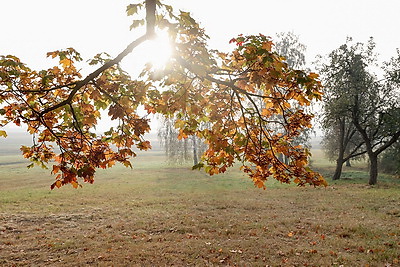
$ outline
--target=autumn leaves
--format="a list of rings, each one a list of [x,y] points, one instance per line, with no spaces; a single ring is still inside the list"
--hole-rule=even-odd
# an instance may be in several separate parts
[[[137,79],[130,77],[119,65],[121,59],[145,40],[147,36],[142,36],[132,43],[114,59],[105,54],[99,54],[90,63],[100,67],[82,80],[82,74],[74,65],[82,60],[78,52],[71,48],[61,51],[49,52],[48,56],[58,59],[58,66],[38,72],[31,70],[14,57],[10,58],[2,57],[0,63],[0,101],[3,105],[1,127],[10,122],[27,124],[29,133],[35,137],[33,146],[22,148],[24,156],[43,166],[54,162],[52,172],[57,177],[51,188],[71,183],[76,188],[81,177],[85,182],[93,183],[96,168],[110,168],[117,162],[130,166],[129,158],[135,156],[134,148],[146,150],[152,147],[144,138],[144,134],[150,131],[148,118],[138,115],[138,106],[144,106],[147,112],[177,118],[175,125],[179,130],[179,138],[187,138],[193,134],[205,141],[208,147],[199,163],[193,168],[203,168],[211,175],[224,172],[236,162],[240,162],[243,170],[253,181],[257,187],[265,188],[264,182],[271,176],[279,181],[286,183],[293,181],[298,184],[326,185],[325,179],[307,167],[309,152],[293,142],[300,132],[311,125],[312,114],[307,113],[303,107],[309,105],[312,101],[321,99],[321,85],[316,74],[289,68],[284,59],[275,52],[272,41],[264,35],[240,36],[231,40],[237,46],[231,53],[224,53],[207,48],[208,37],[188,12],[173,13],[172,7],[160,3],[158,8],[166,10],[156,16],[156,25],[167,28],[175,48],[173,56],[163,71],[154,76],[154,70],[147,67]],[[115,124],[102,134],[95,131],[104,109]],[[142,6],[135,5],[133,14]],[[53,147],[54,143],[59,148],[57,153]]]

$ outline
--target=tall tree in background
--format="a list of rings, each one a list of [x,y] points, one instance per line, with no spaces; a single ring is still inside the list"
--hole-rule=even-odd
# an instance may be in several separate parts
[[[386,80],[389,86],[393,88],[392,93],[394,98],[400,100],[400,49],[397,50],[397,55],[390,60],[389,62],[385,63],[384,68],[386,75]],[[384,171],[394,174],[400,175],[400,137],[392,146],[385,150],[382,156],[380,161],[380,165]],[[399,117],[397,117],[397,124],[399,122]],[[396,118],[392,119],[396,120]]]
[[[378,82],[377,76],[371,72],[371,67],[376,65],[376,57],[374,53],[375,44],[371,38],[367,45],[359,43],[351,45],[351,39],[330,54],[328,63],[323,65],[321,71],[327,89],[324,98],[324,112],[323,125],[325,129],[325,138],[331,138],[337,133],[337,165],[333,179],[340,179],[343,163],[350,159],[367,153],[370,163],[370,184],[376,184],[378,171],[378,155],[396,141],[399,137],[398,126],[399,120],[397,115],[399,99],[394,96],[394,83],[388,83],[388,78]]]
[[[282,32],[277,34],[277,40],[275,43],[275,51],[280,55],[284,57],[286,62],[290,68],[297,69],[304,69],[306,62],[305,54],[306,50],[306,46],[299,41],[299,36],[292,32]]]
[[[370,161],[370,173],[369,184],[373,185],[377,183],[378,173],[378,156],[387,149],[391,147],[400,137],[400,72],[400,54],[398,49],[397,56],[392,58],[389,62],[385,63],[384,69],[385,75],[384,79],[375,83],[376,86],[357,94],[352,107],[352,117],[354,125],[360,133],[365,143],[366,150]],[[367,113],[363,115],[362,107],[365,106]]]
[[[290,68],[297,69],[306,69],[306,59],[305,55],[306,51],[306,45],[300,42],[299,36],[292,32],[282,32],[276,34],[275,51],[280,55],[284,57],[286,62]],[[311,135],[315,132],[313,128],[307,128],[297,137],[295,138],[294,143],[300,145],[302,145],[308,148],[311,148]],[[301,108],[297,106],[296,108]],[[306,106],[302,108],[307,108]]]
[[[158,129],[158,138],[160,142],[161,146],[164,150],[167,157],[168,162],[172,164],[182,164],[186,162],[192,161],[194,166],[199,163],[199,159],[206,149],[206,145],[204,144],[204,140],[199,139],[197,136],[192,136],[188,138],[178,138],[179,132],[175,126],[176,120],[175,118],[171,118],[163,117],[160,122],[161,125]]]
[[[349,120],[339,118],[336,122],[331,121],[325,117],[321,121],[324,137],[322,141],[322,147],[328,159],[337,163],[335,173],[332,180],[336,180],[340,179],[343,163],[345,162],[347,167],[351,167],[351,160],[361,160],[365,158],[364,156],[366,152],[363,148],[363,139],[354,126]],[[329,103],[329,96],[327,94],[326,98]]]
[[[76,65],[77,61],[83,63],[80,54],[72,48],[48,53],[48,57],[59,60],[55,66],[45,70],[37,71],[31,69],[14,56],[0,56],[0,137],[8,134],[1,128],[9,123],[26,125],[29,133],[34,136],[33,146],[21,148],[23,156],[44,167],[50,164],[56,179],[51,188],[69,184],[78,188],[80,178],[85,182],[93,183],[97,168],[110,168],[118,161],[127,166],[132,166],[128,158],[136,156],[134,146],[144,151],[151,148],[150,142],[143,137],[150,129],[148,116],[138,113],[138,106],[144,106],[147,113],[179,118],[175,123],[179,131],[178,138],[196,136],[205,140],[208,147],[196,168],[204,168],[209,175],[223,173],[236,162],[241,162],[241,168],[252,180],[257,187],[265,188],[264,182],[271,176],[284,183],[327,185],[323,177],[308,167],[308,152],[304,147],[291,143],[305,129],[311,127],[312,114],[301,108],[321,98],[321,85],[317,74],[292,69],[279,54],[273,51],[273,42],[265,35],[239,36],[230,41],[236,46],[231,53],[224,53],[209,49],[207,45],[208,37],[187,11],[175,12],[172,7],[157,0],[134,2],[126,8],[128,15],[136,15],[140,9],[147,7],[146,19],[134,19],[132,28],[147,24],[147,33],[133,41],[115,59],[106,54],[98,54],[89,63],[98,68],[84,78]],[[156,34],[155,28],[167,29],[173,49],[173,55],[163,71],[155,70],[150,64],[145,68],[140,77],[132,78],[121,68],[120,63],[123,58]],[[115,125],[99,135],[96,129],[102,115],[106,111]],[[284,154],[288,159],[287,163],[280,161],[277,154]],[[201,127],[203,122],[209,122],[209,127],[205,129]],[[258,100],[265,102],[264,108],[258,105]],[[283,131],[273,131],[279,124]]]
[[[344,163],[352,158],[359,156],[366,152],[363,146],[364,142],[353,123],[351,113],[352,98],[358,87],[368,87],[372,86],[373,80],[370,74],[366,72],[366,67],[362,61],[354,61],[355,54],[363,49],[363,44],[350,45],[351,39],[348,39],[346,43],[337,49],[331,52],[328,58],[328,63],[323,64],[320,70],[326,88],[324,96],[323,109],[324,115],[322,120],[322,124],[324,135],[323,146],[327,155],[331,158],[336,158],[336,168],[333,176],[333,180],[340,179]],[[363,56],[368,58],[373,55],[371,51],[367,51]],[[374,48],[371,45],[370,49]]]

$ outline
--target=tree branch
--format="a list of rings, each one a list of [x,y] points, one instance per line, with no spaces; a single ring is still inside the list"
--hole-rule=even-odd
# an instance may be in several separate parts
[[[76,83],[68,97],[68,98],[61,102],[45,109],[39,113],[39,116],[42,116],[47,113],[55,110],[61,107],[70,103],[75,95],[81,88],[85,86],[91,81],[101,74],[101,73],[114,65],[119,63],[122,59],[132,52],[132,50],[145,41],[150,37],[146,34],[145,34],[134,41],[127,46],[118,56],[111,60],[107,62],[99,68],[90,74],[84,79],[80,81],[76,82]]]

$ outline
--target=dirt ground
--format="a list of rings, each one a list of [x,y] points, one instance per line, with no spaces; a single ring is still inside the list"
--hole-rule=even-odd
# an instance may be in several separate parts
[[[400,266],[400,191],[386,188],[369,188],[358,185],[339,185],[325,189],[286,187],[271,188],[264,191],[256,189],[214,189],[194,191],[169,188],[139,192],[129,186],[118,191],[118,187],[105,188],[90,192],[69,191],[63,194],[37,197],[30,202],[22,201],[7,204],[9,212],[3,208],[0,217],[0,265],[7,266],[219,266]]]

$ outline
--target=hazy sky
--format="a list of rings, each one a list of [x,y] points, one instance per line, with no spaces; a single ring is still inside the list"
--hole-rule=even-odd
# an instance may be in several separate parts
[[[256,34],[260,33],[273,36],[276,32],[293,31],[300,36],[300,41],[307,45],[308,60],[313,61],[316,54],[327,54],[344,42],[347,36],[352,36],[358,41],[364,42],[372,35],[377,43],[377,49],[384,60],[395,54],[395,48],[400,46],[400,0],[381,0],[377,1],[367,0],[281,0],[277,1],[251,0],[242,1],[236,0],[171,0],[166,2],[178,8],[190,11],[206,30],[211,38],[209,46],[228,50],[228,41],[238,34]],[[1,31],[0,38],[0,54],[15,54],[26,62],[38,67],[44,65],[45,52],[73,46],[87,58],[99,52],[106,51],[115,56],[137,35],[129,30],[131,18],[125,15],[126,5],[135,1],[121,0],[71,0],[67,1],[51,0],[15,0],[11,1],[1,1],[0,18]]]
[[[251,0],[171,0],[166,2],[176,7],[191,12],[204,28],[211,38],[209,47],[225,50],[229,49],[228,41],[239,34],[256,34],[261,33],[272,36],[278,32],[293,31],[300,36],[300,41],[307,46],[307,61],[312,62],[317,54],[325,55],[345,42],[346,36],[352,36],[357,41],[366,42],[370,36],[374,36],[382,61],[395,54],[395,49],[400,47],[400,0],[382,0],[378,1],[366,0],[281,0],[277,1]],[[121,0],[71,0],[67,1],[51,0],[2,0],[0,7],[0,54],[13,54],[35,69],[47,67],[54,62],[45,58],[46,52],[74,46],[86,60],[100,52],[107,52],[114,57],[139,34],[128,30],[132,18],[125,15],[126,6],[135,1]],[[125,68],[134,68],[136,61],[142,57],[142,53],[137,53],[124,61]]]

